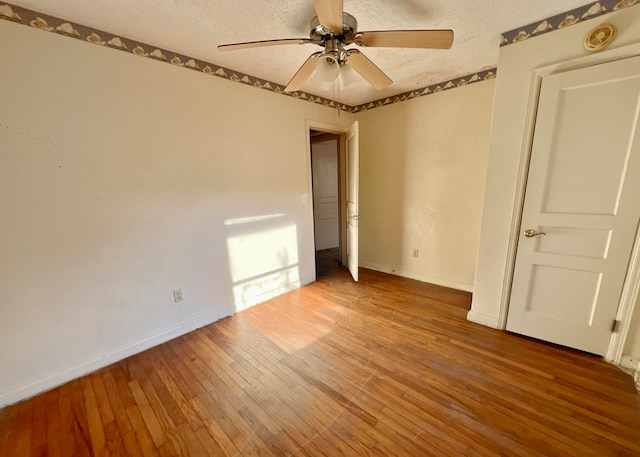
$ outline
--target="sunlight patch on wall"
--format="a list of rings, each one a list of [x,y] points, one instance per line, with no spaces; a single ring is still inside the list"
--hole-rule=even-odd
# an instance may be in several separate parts
[[[227,240],[227,245],[236,311],[242,310],[281,294],[300,285],[300,276],[298,264],[297,228],[295,223],[275,228],[268,228],[247,233],[229,236]],[[264,221],[274,218],[265,219],[261,216],[257,218],[245,218],[247,223],[252,219]]]
[[[225,225],[229,226],[230,225],[244,224],[249,223],[265,221],[282,217],[285,215],[282,213],[277,214],[258,216],[239,218],[229,219],[225,220]]]

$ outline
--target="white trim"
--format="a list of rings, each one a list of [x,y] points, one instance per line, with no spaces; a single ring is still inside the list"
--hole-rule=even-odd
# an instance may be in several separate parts
[[[621,357],[621,359],[619,365],[624,368],[629,370],[636,371],[640,369],[640,357],[638,357],[627,355],[625,355]]]
[[[621,358],[619,365],[622,368],[634,372],[630,374],[632,374],[636,388],[640,394],[640,357],[635,357],[626,355]]]
[[[310,278],[303,278],[293,281],[291,281],[278,287],[262,292],[258,295],[255,296],[244,302],[240,301],[235,302],[234,306],[235,312],[243,311],[266,301],[302,287],[315,281],[315,277]]]
[[[505,275],[503,282],[500,307],[497,319],[497,328],[502,329],[506,328],[513,276],[517,252],[517,248],[521,223],[532,147],[535,130],[535,123],[542,80],[542,76],[534,73],[531,84],[528,107],[525,123],[525,130],[522,143],[516,186],[516,193],[511,220],[511,228],[507,251],[507,263],[505,267]]]
[[[342,135],[348,132],[348,128],[343,127],[332,124],[307,119],[305,123],[306,149],[307,175],[307,212],[310,230],[310,258],[315,260],[315,235],[314,212],[312,199],[313,197],[313,181],[311,159],[311,146],[310,131],[315,130]],[[317,275],[315,261],[313,261],[312,276],[309,282],[315,282]]]
[[[429,283],[440,286],[472,293],[473,291],[473,284],[461,283],[461,282],[442,280],[444,279],[405,270],[395,269],[386,266],[365,262],[360,262],[359,267],[407,278]]]
[[[467,315],[467,320],[478,324],[493,328],[498,328],[498,320],[495,316],[491,316],[483,314],[473,311],[469,311]]]
[[[316,280],[317,276],[315,261],[315,224],[314,217],[313,194],[313,174],[311,160],[311,156],[312,156],[310,132],[313,122],[307,120],[305,125],[306,143],[306,157],[307,179],[307,197],[306,201],[307,209],[307,215],[309,223],[309,232],[310,236],[309,243],[309,248],[311,252],[312,265],[312,269],[311,273],[312,277],[312,282]]]
[[[616,364],[621,364],[625,343],[627,339],[633,314],[640,292],[640,230],[637,230],[625,281],[623,286],[617,313],[616,318],[620,323],[617,332],[613,333],[608,350],[604,359]]]
[[[336,134],[347,133],[350,127],[345,127],[327,123],[311,120],[306,120],[307,132],[312,129],[322,131],[328,133],[332,133]]]
[[[67,368],[24,386],[19,387],[15,389],[0,393],[0,408],[27,399],[114,363],[202,327],[228,316],[234,314],[233,307],[220,309],[151,336],[111,352],[106,353],[72,367]]]

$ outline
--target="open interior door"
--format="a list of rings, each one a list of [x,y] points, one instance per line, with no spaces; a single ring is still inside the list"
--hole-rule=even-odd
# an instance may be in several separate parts
[[[346,197],[347,207],[347,266],[354,280],[358,282],[358,226],[360,217],[359,212],[358,189],[359,191],[359,142],[358,123],[356,120],[349,130],[346,140],[346,165],[347,187]]]

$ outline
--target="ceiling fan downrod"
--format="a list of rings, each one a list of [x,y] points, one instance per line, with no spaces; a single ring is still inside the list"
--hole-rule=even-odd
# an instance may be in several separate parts
[[[343,23],[342,30],[338,32],[328,29],[320,23],[318,16],[315,16],[310,23],[310,39],[313,44],[315,44],[326,47],[326,41],[335,40],[341,44],[348,45],[355,42],[357,31],[357,20],[351,14],[344,12],[342,13]]]

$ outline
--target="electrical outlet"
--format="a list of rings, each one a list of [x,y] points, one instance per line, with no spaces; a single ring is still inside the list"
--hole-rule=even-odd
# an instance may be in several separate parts
[[[173,291],[174,302],[177,303],[179,303],[183,301],[183,294],[182,289],[177,289]]]
[[[418,258],[419,256],[419,249],[414,248],[412,251],[412,257],[414,258]]]

